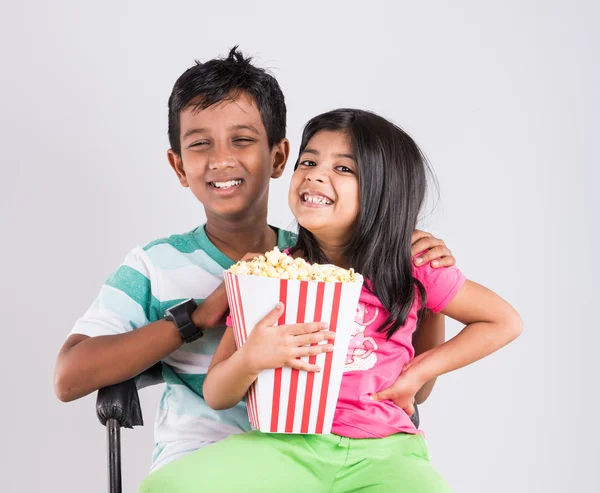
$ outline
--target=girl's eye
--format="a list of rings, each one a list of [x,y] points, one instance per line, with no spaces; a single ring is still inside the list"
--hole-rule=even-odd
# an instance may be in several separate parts
[[[309,160],[305,160],[298,163],[302,166],[307,166],[309,167],[316,166],[316,163],[313,161]]]
[[[337,169],[345,173],[353,173],[353,170],[350,168],[346,166],[338,166]]]

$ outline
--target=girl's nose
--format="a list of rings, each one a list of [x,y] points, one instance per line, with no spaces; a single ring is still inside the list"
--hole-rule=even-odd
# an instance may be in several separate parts
[[[310,182],[315,182],[324,183],[325,181],[325,177],[323,173],[318,171],[315,169],[313,169],[306,174],[306,180]]]

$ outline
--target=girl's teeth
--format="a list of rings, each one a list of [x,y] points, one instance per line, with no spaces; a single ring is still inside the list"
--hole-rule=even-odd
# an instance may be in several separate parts
[[[316,196],[307,194],[304,195],[304,200],[307,202],[317,204],[326,205],[330,205],[332,201],[330,201],[324,197],[320,196]]]
[[[241,184],[243,182],[240,180],[229,180],[231,181],[223,182],[213,182],[212,185],[217,188],[227,188]]]

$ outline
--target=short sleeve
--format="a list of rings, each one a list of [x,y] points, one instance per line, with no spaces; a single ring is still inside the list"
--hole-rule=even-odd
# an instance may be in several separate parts
[[[427,294],[426,307],[436,313],[442,311],[453,299],[464,284],[466,280],[465,275],[455,266],[443,267],[435,269],[428,263],[422,266],[416,267],[413,270],[414,277],[420,281],[423,285]]]
[[[95,300],[87,311],[75,324],[69,334],[81,334],[91,337],[124,333],[148,324],[161,318],[160,304],[157,298],[153,293],[153,268],[145,252],[140,248],[136,248],[129,253],[123,263],[105,282]]]

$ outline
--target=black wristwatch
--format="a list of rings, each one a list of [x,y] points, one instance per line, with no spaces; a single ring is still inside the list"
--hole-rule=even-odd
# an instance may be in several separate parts
[[[195,326],[192,320],[192,314],[198,305],[194,299],[190,298],[166,310],[165,313],[164,319],[175,322],[182,340],[186,343],[192,342],[203,336],[203,331],[199,328]]]

